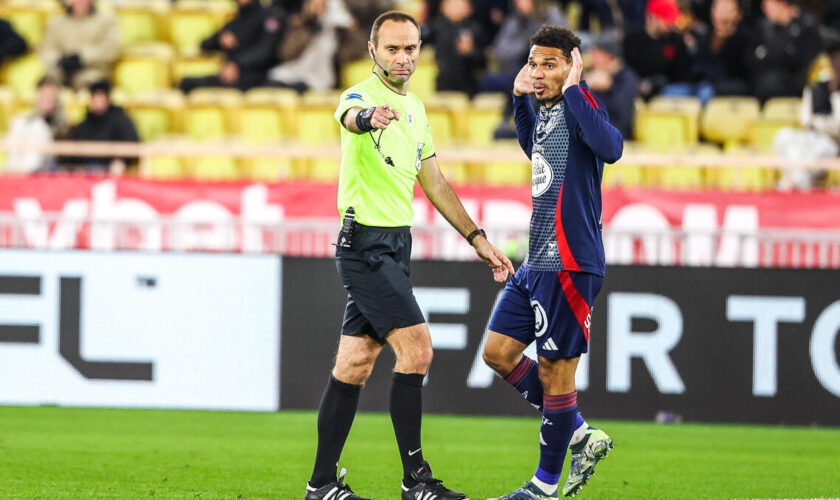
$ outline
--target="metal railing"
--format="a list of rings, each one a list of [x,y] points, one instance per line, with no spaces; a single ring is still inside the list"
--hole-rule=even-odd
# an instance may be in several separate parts
[[[287,256],[332,257],[339,228],[334,219],[313,218],[286,220],[280,224],[268,225],[235,219],[224,221],[186,221],[164,216],[148,221],[83,218],[75,219],[53,213],[30,219],[0,213],[0,248],[53,250],[86,249],[113,251],[141,251],[275,253]],[[817,268],[840,269],[840,231],[763,230],[747,232],[722,229],[713,231],[686,231],[681,229],[652,231],[612,230],[606,228],[603,235],[607,264],[622,264],[678,266]],[[419,259],[456,260],[473,260],[477,257],[460,235],[447,225],[418,225],[413,228],[413,257]],[[489,227],[487,231],[489,239],[515,259],[523,259],[527,251],[528,227]]]

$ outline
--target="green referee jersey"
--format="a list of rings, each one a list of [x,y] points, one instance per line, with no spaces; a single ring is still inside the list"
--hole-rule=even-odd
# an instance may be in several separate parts
[[[367,79],[344,91],[334,116],[339,122],[348,110],[355,107],[366,108],[379,106],[386,103],[401,116],[399,121],[392,121],[384,131],[376,129],[370,133],[358,134],[349,131],[341,124],[341,139],[342,155],[338,194],[338,209],[342,218],[346,208],[353,206],[356,216],[356,221],[364,225],[388,227],[411,226],[413,219],[413,209],[412,205],[415,181],[422,161],[436,155],[424,105],[416,95],[410,92],[403,96],[388,87],[375,75]],[[387,158],[391,159],[393,165],[387,164]]]

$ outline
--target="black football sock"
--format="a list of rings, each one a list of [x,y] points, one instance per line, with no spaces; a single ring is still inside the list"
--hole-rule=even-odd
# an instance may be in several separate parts
[[[342,382],[330,376],[329,380],[320,404],[318,419],[318,443],[314,469],[309,483],[312,487],[319,488],[331,482],[336,480],[336,474],[337,464],[354,419],[358,404],[361,386]]]
[[[423,374],[413,374],[395,373],[390,394],[390,413],[404,471],[404,477],[403,481],[406,487],[410,488],[418,484],[410,476],[411,472],[419,469],[423,461],[421,446],[422,394]]]

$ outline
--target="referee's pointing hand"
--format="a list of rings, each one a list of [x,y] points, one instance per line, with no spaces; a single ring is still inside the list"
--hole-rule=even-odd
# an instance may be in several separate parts
[[[392,120],[400,120],[400,114],[396,110],[392,110],[387,103],[383,103],[374,110],[374,112],[371,116],[371,125],[377,129],[383,130],[387,128]]]

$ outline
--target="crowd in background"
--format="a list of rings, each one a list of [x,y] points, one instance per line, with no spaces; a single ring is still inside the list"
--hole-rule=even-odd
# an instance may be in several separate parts
[[[717,95],[752,95],[763,101],[776,96],[804,96],[810,122],[821,124],[833,141],[840,127],[837,119],[837,78],[806,89],[809,71],[818,53],[827,52],[833,62],[840,63],[840,0],[575,0],[579,6],[577,21],[587,64],[586,81],[608,107],[614,123],[628,139],[632,137],[635,99],[664,95],[695,96],[703,103]],[[336,88],[341,65],[366,57],[370,24],[379,13],[396,7],[393,0],[237,0],[237,13],[225,26],[201,43],[201,51],[222,54],[224,62],[217,74],[182,79],[179,87],[186,93],[200,87],[229,87],[243,90],[266,86],[289,87],[300,91]],[[36,108],[11,125],[10,133],[29,138],[49,134],[55,138],[137,141],[137,134],[124,110],[110,103],[108,79],[120,54],[120,28],[113,14],[97,11],[93,0],[67,0],[66,13],[50,18],[43,42],[36,48],[47,71],[39,86]],[[433,47],[438,70],[437,89],[474,95],[483,92],[511,92],[513,79],[527,58],[529,37],[542,23],[569,25],[567,4],[573,0],[427,0],[423,21],[423,45]],[[55,90],[60,86],[87,88],[104,99],[92,100],[84,122],[69,128]],[[6,21],[0,20],[0,64],[28,50],[26,43]],[[119,172],[125,165],[124,159],[97,160],[78,158],[61,162],[74,168]],[[513,136],[508,110],[495,135],[500,138]]]

